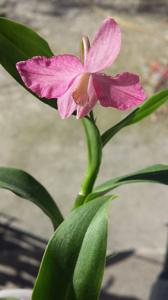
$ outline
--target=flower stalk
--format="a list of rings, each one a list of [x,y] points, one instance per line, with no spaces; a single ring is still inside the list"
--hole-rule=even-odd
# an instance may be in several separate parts
[[[98,174],[101,162],[102,154],[102,145],[100,132],[95,123],[93,114],[92,112],[90,118],[88,117],[82,119],[82,123],[84,127],[86,138],[88,153],[88,164],[86,174],[82,183],[80,191],[76,199],[75,206],[76,208],[84,203],[85,199],[92,190]]]

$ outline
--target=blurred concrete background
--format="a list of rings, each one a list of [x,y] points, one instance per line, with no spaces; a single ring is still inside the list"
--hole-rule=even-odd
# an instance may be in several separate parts
[[[109,71],[112,75],[123,71],[138,72],[141,76],[142,82],[149,95],[159,88],[159,70],[167,67],[168,55],[167,49],[168,43],[168,0],[159,1],[149,0],[84,1],[6,0],[0,0],[0,15],[18,20],[38,31],[49,43],[56,54],[63,53],[74,53],[78,55],[80,38],[85,34],[92,38],[102,20],[109,15],[117,20],[122,30],[122,48],[118,59]],[[54,197],[65,216],[70,209],[77,193],[85,171],[86,155],[83,129],[79,122],[73,117],[68,120],[62,121],[56,111],[41,103],[22,88],[0,66],[0,165],[20,168],[25,170],[41,181]],[[118,251],[124,254],[116,263],[109,264],[105,273],[103,299],[119,300],[147,300],[151,286],[161,270],[166,244],[166,231],[164,224],[168,219],[168,196],[167,187],[159,185],[145,184],[134,184],[117,189],[119,198],[111,204],[108,252]],[[158,113],[140,123],[122,131],[104,148],[104,157],[98,182],[157,163],[168,164],[168,145],[167,132],[168,120],[167,116],[168,110],[166,105]],[[16,230],[32,233],[37,237],[45,240],[50,237],[52,230],[50,223],[43,213],[32,204],[15,196],[9,192],[0,189],[0,219],[4,234],[4,215],[6,220],[13,218],[10,226]],[[97,121],[102,131],[127,115],[112,109],[104,109],[98,105],[95,110]],[[31,286],[24,281],[20,281],[1,280],[3,272],[12,272],[1,261],[0,270],[0,286]],[[4,245],[1,258],[8,257]]]

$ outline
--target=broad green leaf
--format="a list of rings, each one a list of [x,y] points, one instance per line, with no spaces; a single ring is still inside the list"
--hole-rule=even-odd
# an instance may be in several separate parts
[[[125,118],[115,125],[106,131],[102,134],[102,142],[103,146],[119,131],[123,128],[127,126],[131,125],[140,121],[152,113],[156,110],[163,104],[168,100],[168,90],[166,89],[152,96],[145,101],[143,105],[136,109]]]
[[[51,220],[55,229],[57,228],[59,224],[63,221],[63,218],[56,204],[50,195],[47,191],[37,180],[27,173],[21,170],[10,168],[0,167],[0,188],[6,189],[11,191],[17,195],[32,202],[42,209],[43,211]]]
[[[93,191],[86,199],[86,201],[88,201],[97,197],[101,197],[99,196],[107,193],[115,188],[119,187],[120,185],[129,184],[127,183],[145,182],[158,183],[168,185],[168,165],[163,165],[159,164],[161,165],[154,165],[138,171],[127,175],[114,178],[96,187]]]
[[[102,239],[103,243],[103,250],[104,248],[106,237],[105,226],[103,222],[104,219],[102,210],[103,208],[111,198],[111,196],[107,196],[96,199],[96,200],[85,204],[73,210],[70,214],[58,228],[51,239],[45,252],[39,272],[33,292],[32,300],[44,300],[48,299],[53,300],[59,299],[60,300],[82,300],[78,297],[79,287],[79,282],[77,283],[77,275],[74,275],[75,266],[77,266],[76,273],[77,273],[81,265],[79,259],[83,260],[85,255],[84,254],[85,245],[88,244],[88,237],[92,236],[91,242],[98,244]],[[92,278],[92,283],[96,290],[96,293],[99,288],[102,275],[103,256],[104,250],[99,254],[97,251],[94,264],[101,274]],[[99,241],[97,234],[97,229],[95,228],[96,224],[100,228],[98,224],[98,218],[103,226],[102,236]],[[88,275],[84,273],[80,275],[85,287],[86,284],[86,277]],[[93,255],[93,249],[92,247],[90,254]],[[95,236],[92,229],[96,229]],[[89,248],[87,252],[89,257]],[[87,286],[90,286],[89,281]],[[82,253],[80,258],[81,249]],[[91,274],[90,270],[87,271]],[[98,216],[100,212],[100,216]]]
[[[73,279],[73,285],[75,294],[77,299],[82,300],[97,300],[100,292],[101,286],[104,270],[106,258],[107,238],[108,221],[107,214],[107,205],[104,205],[98,212],[93,219],[90,225],[87,230],[82,245],[75,268]]]
[[[76,207],[81,205],[84,201],[85,197],[91,192],[97,176],[101,162],[102,154],[102,149],[101,138],[100,133],[94,121],[90,119],[87,117],[88,118],[83,118],[82,121],[84,128],[86,136],[87,147],[88,151],[88,165],[86,175],[83,181],[80,192],[76,200]]]
[[[25,26],[13,21],[6,18],[1,17],[0,20],[0,63],[7,71],[11,75],[24,87],[26,88],[20,77],[20,76],[16,69],[16,63],[19,61],[25,60],[37,55],[45,56],[49,57],[53,55],[53,54],[48,44],[45,40],[32,30]],[[56,101],[52,100],[45,100],[38,98],[43,102],[55,108],[56,108]]]

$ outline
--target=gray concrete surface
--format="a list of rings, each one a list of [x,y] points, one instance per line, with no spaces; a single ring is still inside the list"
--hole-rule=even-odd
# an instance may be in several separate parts
[[[85,170],[86,156],[82,125],[74,118],[62,121],[56,112],[49,107],[39,102],[16,83],[1,67],[0,70],[0,165],[20,168],[29,172],[45,185],[53,196],[65,215],[69,212],[80,185]],[[159,185],[145,184],[134,184],[118,189],[119,198],[112,203],[110,212],[108,252],[125,251],[131,249],[135,250],[134,254],[121,262],[110,266],[106,269],[104,283],[106,288],[102,299],[147,300],[151,286],[161,269],[166,243],[166,230],[163,223],[168,220],[168,196],[167,187]],[[154,60],[167,61],[168,27],[168,20],[166,16],[143,14],[132,15],[125,13],[119,13],[107,7],[106,9],[99,6],[83,7],[75,6],[61,10],[55,4],[55,11],[51,2],[25,1],[15,1],[1,2],[1,7],[4,14],[31,26],[47,39],[55,53],[78,53],[80,39],[83,33],[92,37],[98,26],[105,17],[110,15],[116,18],[122,29],[123,35],[122,49],[119,58],[109,72],[114,73],[126,70],[142,74],[142,80],[148,93],[151,94],[152,88],[143,76],[144,67]],[[98,182],[157,163],[168,163],[167,114],[158,114],[155,119],[149,118],[141,123],[120,132],[104,150],[104,157],[100,175]],[[17,219],[13,222],[13,226],[32,232],[42,238],[49,238],[52,232],[50,223],[40,210],[30,203],[19,198],[6,191],[0,190],[0,211]],[[119,120],[126,115],[115,110],[102,108],[98,106],[95,110],[97,121],[102,131]],[[6,286],[12,286],[9,282]]]

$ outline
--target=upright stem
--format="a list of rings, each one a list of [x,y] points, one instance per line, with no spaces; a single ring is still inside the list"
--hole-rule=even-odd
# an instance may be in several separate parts
[[[95,123],[93,114],[92,113],[91,118],[83,118],[82,120],[82,124],[83,124],[86,136],[87,147],[88,151],[88,165],[87,169],[86,174],[82,183],[80,191],[76,199],[75,206],[76,207],[77,207],[83,204],[85,199],[87,196],[92,190],[99,171],[99,166],[100,168],[102,153],[102,147],[101,136],[99,131]]]

